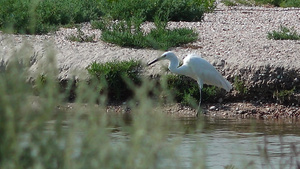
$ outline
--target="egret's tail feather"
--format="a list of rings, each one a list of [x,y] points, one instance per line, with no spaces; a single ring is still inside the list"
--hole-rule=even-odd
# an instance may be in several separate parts
[[[228,93],[232,88],[232,84],[231,86],[230,82],[225,79],[223,79],[222,84],[222,88],[226,90]]]

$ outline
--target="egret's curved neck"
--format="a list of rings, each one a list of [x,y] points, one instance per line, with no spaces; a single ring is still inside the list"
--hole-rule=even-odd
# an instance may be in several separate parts
[[[168,60],[170,60],[169,67],[168,67],[171,72],[175,73],[180,74],[178,71],[179,63],[179,61],[177,57],[172,57],[172,58]]]

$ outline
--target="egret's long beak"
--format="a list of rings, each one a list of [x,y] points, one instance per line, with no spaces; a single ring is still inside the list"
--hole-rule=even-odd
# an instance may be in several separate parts
[[[157,62],[158,60],[159,62],[159,58],[156,59],[151,62],[147,64],[149,66]]]
[[[157,62],[158,61],[162,60],[165,56],[162,56],[158,58],[149,63],[148,62],[148,66],[149,66]]]

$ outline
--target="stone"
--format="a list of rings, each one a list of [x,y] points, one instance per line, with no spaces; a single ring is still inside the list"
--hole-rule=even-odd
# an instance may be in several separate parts
[[[212,106],[208,108],[210,109],[208,110],[216,110],[216,106]]]

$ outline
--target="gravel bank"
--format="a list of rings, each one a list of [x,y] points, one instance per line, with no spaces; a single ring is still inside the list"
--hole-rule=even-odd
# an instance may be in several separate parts
[[[268,32],[278,29],[280,25],[288,27],[293,27],[300,33],[300,8],[283,8],[247,7],[239,7],[229,8],[218,2],[215,12],[206,14],[202,22],[171,22],[167,25],[171,28],[178,27],[190,27],[199,33],[199,37],[196,42],[180,47],[169,49],[176,53],[181,59],[190,53],[202,54],[201,56],[216,66],[224,76],[232,82],[235,76],[239,76],[243,80],[250,91],[250,97],[255,97],[259,100],[263,99],[265,95],[271,96],[275,90],[289,89],[295,86],[300,86],[300,41],[286,40],[282,41],[268,40],[266,37]],[[31,36],[33,35],[7,35],[0,32],[0,49],[1,57],[7,60],[13,53],[17,49],[24,47],[24,42],[29,42],[25,46],[28,55],[33,55],[34,51],[39,57],[43,58],[49,46],[56,51],[57,63],[59,70],[59,79],[66,79],[74,77],[85,78],[87,77],[85,73],[77,73],[83,71],[92,61],[103,62],[117,60],[140,59],[146,63],[154,59],[162,53],[161,51],[146,49],[142,49],[122,48],[112,44],[108,44],[100,40],[101,31],[92,29],[89,23],[84,23],[82,29],[83,32],[88,35],[95,34],[95,43],[86,43],[72,42],[66,39],[68,36],[76,33],[76,29],[63,28],[52,34]],[[160,63],[148,69],[148,74],[156,74],[160,73]],[[300,98],[296,92],[293,102],[300,103]],[[37,63],[31,67],[32,73],[37,71]],[[150,23],[145,23],[144,28],[147,29],[154,25]],[[42,62],[39,58],[37,62]]]

